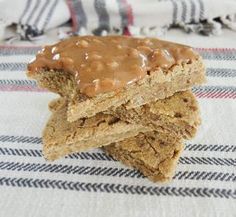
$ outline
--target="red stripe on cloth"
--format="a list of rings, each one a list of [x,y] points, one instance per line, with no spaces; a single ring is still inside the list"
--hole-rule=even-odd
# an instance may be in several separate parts
[[[131,25],[133,25],[134,21],[133,13],[131,5],[126,1],[128,0],[122,0],[123,5],[124,3],[126,13],[128,20],[128,26]],[[123,33],[124,35],[131,36],[131,34],[128,27],[125,27]]]
[[[131,34],[128,28],[129,27],[125,27],[123,31],[123,35],[127,36],[131,36]]]
[[[128,0],[124,0],[124,2],[126,5],[127,10],[126,11],[128,19],[128,23],[129,25],[133,25],[134,23],[133,11],[131,5],[126,1]]]
[[[220,93],[214,92],[216,93],[197,93],[195,94],[197,98],[215,99],[236,99],[236,93],[232,93],[228,92],[224,93]]]
[[[72,0],[66,0],[68,6],[70,11],[72,22],[72,30],[75,32],[79,31],[78,30],[78,25],[75,11],[74,10],[73,4]]]
[[[193,49],[202,50],[217,51],[227,51],[225,52],[232,51],[236,51],[236,48],[202,48],[198,47],[200,48],[195,48]]]

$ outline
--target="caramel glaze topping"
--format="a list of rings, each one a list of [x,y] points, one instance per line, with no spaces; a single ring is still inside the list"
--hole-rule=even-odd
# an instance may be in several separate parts
[[[35,60],[28,65],[28,70],[29,74],[41,73],[44,70],[61,70],[74,75],[79,88],[80,92],[90,97],[97,95],[97,94],[120,89],[125,86],[141,79],[147,75],[147,71],[153,71],[159,67],[167,69],[177,63],[187,63],[197,58],[198,55],[189,47],[156,39],[148,38],[143,39],[139,38],[134,38],[122,36],[108,36],[104,37],[90,36],[84,36],[80,37],[73,37],[51,46],[45,46],[37,55]]]

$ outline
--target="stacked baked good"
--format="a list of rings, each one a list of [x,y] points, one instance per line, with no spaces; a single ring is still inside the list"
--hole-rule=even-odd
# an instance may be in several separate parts
[[[195,97],[190,90],[192,86],[202,84],[205,80],[205,69],[201,58],[191,47],[151,38],[136,38],[121,36],[108,36],[104,37],[88,36],[77,36],[50,46],[45,46],[36,56],[35,60],[28,65],[28,76],[37,80],[39,86],[59,94],[60,98],[54,100],[49,105],[52,114],[43,132],[43,152],[45,159],[54,160],[69,154],[100,147],[114,158],[129,166],[136,168],[153,181],[166,181],[171,179],[180,155],[184,147],[183,143],[185,139],[191,139],[195,134],[200,123],[199,108]]]

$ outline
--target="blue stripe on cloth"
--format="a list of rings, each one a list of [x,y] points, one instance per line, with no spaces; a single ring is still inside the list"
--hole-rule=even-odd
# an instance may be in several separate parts
[[[236,60],[236,49],[229,49],[223,50],[219,49],[213,50],[209,49],[202,49],[196,48],[197,52],[204,58],[202,59],[213,60],[227,60],[231,61]]]
[[[25,71],[27,68],[27,63],[23,62],[8,62],[6,63],[0,63],[0,71]]]
[[[190,151],[207,151],[226,152],[236,152],[236,145],[229,145],[211,144],[186,144],[185,149],[185,150]],[[22,136],[16,136],[4,135],[0,135],[0,142],[4,143],[5,142],[19,143],[34,144],[42,144],[42,138],[38,137]],[[88,153],[89,157],[93,158],[93,154],[96,154],[96,153]],[[86,156],[81,156],[81,158],[86,158]],[[95,158],[98,156],[94,155]],[[102,153],[98,153],[97,154],[101,154]]]
[[[99,23],[99,27],[92,31],[96,35],[101,35],[104,30],[108,32],[110,31],[110,22],[109,15],[106,9],[106,4],[105,0],[95,0],[94,2],[94,6],[97,14],[98,16]]]
[[[205,18],[205,9],[204,4],[202,0],[198,0],[200,12],[199,18],[200,16],[200,20],[204,20]]]
[[[28,79],[23,80],[19,80],[5,79],[1,79],[0,82],[0,86],[7,85],[11,85],[22,86],[26,86],[37,87],[37,84],[35,80],[26,80]]]
[[[236,77],[236,69],[222,68],[207,68],[206,71],[206,75],[209,77]]]
[[[12,136],[6,135],[0,135],[0,142],[10,142],[25,143],[31,143],[40,144],[42,143],[42,139],[39,137],[22,136],[14,136],[10,135]]]
[[[186,22],[187,10],[187,4],[185,0],[183,0],[181,1],[182,9],[181,20],[182,22]]]
[[[58,1],[60,0],[54,0],[54,1],[45,19],[44,23],[42,27],[42,30],[44,30],[47,26],[51,19],[51,17],[52,17],[56,7],[57,7]]]
[[[196,20],[195,15],[196,17],[196,8],[195,1],[194,0],[190,0],[191,10],[190,18],[190,22],[195,22]]]
[[[64,158],[73,159],[88,160],[107,161],[117,161],[103,152],[80,152],[78,153],[74,153],[67,156]],[[41,150],[33,149],[12,148],[1,148],[0,146],[0,155],[18,156],[37,157],[42,157],[42,152]]]
[[[175,0],[171,0],[173,7],[173,8],[172,23],[175,24],[179,23],[178,22],[177,18],[178,10],[178,4]]]
[[[66,174],[77,175],[90,175],[88,176],[94,175],[98,176],[119,177],[124,177],[129,178],[127,177],[136,178],[144,178],[144,176],[138,171],[134,169],[125,168],[110,167],[88,166],[76,166],[60,164],[42,163],[30,163],[8,162],[0,162],[0,170],[4,171],[3,170],[19,172],[21,171],[26,172],[35,172],[39,173],[43,172],[54,173]]]
[[[121,178],[119,177],[132,178],[145,178],[138,170],[134,169],[114,167],[84,166],[65,165],[61,164],[37,163],[30,163],[8,162],[2,161],[0,164],[0,170],[14,171],[17,172],[23,171],[24,172],[35,172],[39,173],[44,172],[55,173],[59,173],[69,175],[86,175],[93,176],[91,175],[101,176],[116,177]],[[236,174],[232,173],[215,172],[203,171],[186,171],[182,170],[184,171],[179,171],[175,174],[174,179],[177,180],[182,180],[213,181],[228,182],[232,182],[236,181]],[[22,151],[22,149],[16,150],[6,150],[0,149],[0,155],[7,155],[8,151],[14,156],[35,157],[41,157],[42,155],[41,151],[37,150],[32,150]]]
[[[15,178],[4,177],[0,177],[0,185],[5,186],[17,187],[32,188],[51,189],[68,190],[73,191],[92,192],[115,193],[119,194],[136,195],[164,196],[185,197],[194,197],[213,198],[236,199],[236,189],[212,188],[201,188],[195,187],[191,188],[187,187],[171,187],[167,186],[163,187],[155,186],[135,185],[131,185],[116,183],[91,183],[66,181],[60,180],[46,179],[24,178],[19,177]]]
[[[231,158],[223,158],[217,157],[219,158],[213,157],[194,157],[190,156],[192,157],[180,157],[180,161],[179,159],[180,164],[195,165],[212,165],[231,166],[236,166],[236,160]],[[72,159],[91,160],[117,161],[112,158],[106,158],[102,159],[100,154],[96,155],[96,153],[83,152],[73,155],[73,154],[68,157],[68,158]],[[3,151],[5,154],[11,155],[12,152],[6,150],[5,148],[5,152]]]
[[[207,157],[180,157],[179,161],[181,165],[182,164],[190,164],[207,165],[216,165],[227,166],[231,166],[235,167],[236,165],[236,159],[230,158],[225,158]]]
[[[0,56],[9,56],[13,55],[11,56],[24,55],[35,55],[40,49],[41,51],[41,47],[36,46],[34,47],[9,47],[1,46],[0,49]]]
[[[33,0],[27,0],[27,2],[26,2],[24,10],[23,10],[21,15],[19,19],[19,23],[21,24],[23,19],[27,13],[31,5],[32,1]]]
[[[32,18],[36,12],[41,2],[41,0],[37,0],[33,2],[35,3],[34,6],[31,11],[30,14],[29,14],[27,19],[26,20],[25,24],[28,24],[32,19]]]
[[[47,0],[45,0],[45,1],[40,10],[37,17],[36,17],[35,21],[33,25],[36,26],[37,26],[40,20],[41,19],[42,19],[43,14],[46,10],[47,7],[49,7],[49,4]]]
[[[81,27],[82,27],[86,28],[87,26],[87,18],[86,14],[84,10],[83,4],[81,0],[71,0],[71,3],[74,5],[72,6],[75,11],[75,16],[77,20],[77,27],[76,25],[77,31],[79,31]]]
[[[236,152],[236,145],[223,145],[213,144],[215,145],[211,144],[188,144],[185,146],[185,150],[188,151],[207,151],[224,152]]]

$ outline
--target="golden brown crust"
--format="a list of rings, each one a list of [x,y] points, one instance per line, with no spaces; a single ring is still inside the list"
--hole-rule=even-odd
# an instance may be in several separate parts
[[[180,139],[176,140],[167,133],[160,133],[153,131],[154,132],[141,133],[135,137],[126,139],[120,142],[114,143],[110,145],[103,147],[103,150],[114,158],[120,161],[124,164],[128,166],[132,167],[138,170],[146,176],[151,180],[155,182],[164,182],[169,181],[173,177],[176,166],[181,153],[184,147]]]
[[[127,121],[131,123],[141,124],[144,126],[150,126],[153,130],[161,128],[163,123],[169,123],[168,125],[169,131],[177,137],[183,137],[186,139],[190,139],[194,136],[199,125],[201,121],[200,118],[199,106],[195,97],[191,91],[185,91],[183,92],[179,92],[168,98],[154,102],[132,109],[128,109],[123,105],[113,110],[107,111],[113,115],[123,120]]]
[[[54,160],[58,158],[74,152],[77,152],[110,144],[112,142],[119,141],[125,138],[131,137],[136,135],[140,132],[145,132],[151,129],[144,127],[141,125],[134,124],[130,124],[120,120],[114,116],[100,113],[93,117],[89,118],[83,118],[71,123],[66,120],[66,100],[60,99],[60,103],[57,101],[53,101],[50,105],[50,107],[53,112],[43,132],[43,153],[45,158],[49,160]]]
[[[145,132],[154,130],[161,133],[167,133],[170,135],[168,138],[172,137],[176,139],[182,138],[183,136],[188,138],[193,136],[197,128],[199,118],[198,113],[198,108],[194,108],[194,96],[190,93],[180,93],[175,97],[173,96],[167,99],[161,100],[164,103],[158,106],[165,107],[159,114],[159,109],[155,110],[156,114],[155,121],[155,127],[149,124],[143,125],[147,122],[137,123],[135,119],[134,122],[130,123],[124,120],[123,121],[113,115],[100,113],[93,117],[89,118],[83,118],[71,123],[66,120],[66,100],[60,99],[58,100],[64,103],[63,107],[57,100],[50,104],[50,108],[54,111],[43,132],[43,141],[44,145],[43,152],[46,159],[53,160],[71,153],[80,151],[96,147],[104,146],[117,141],[121,141],[127,138],[136,136],[139,132]],[[183,113],[182,121],[169,115],[180,111],[176,105],[176,107],[172,106],[172,103],[178,104],[181,105],[181,102],[187,94],[189,98],[189,106],[192,105],[194,109],[186,107],[181,108]],[[150,108],[143,111],[137,111],[138,118],[141,115],[150,118],[149,122],[153,120],[153,118],[150,114]],[[193,112],[193,115],[185,115],[189,109]],[[126,112],[129,113],[134,117],[130,109]],[[130,117],[126,119],[131,121]],[[189,135],[186,134],[187,131]]]

